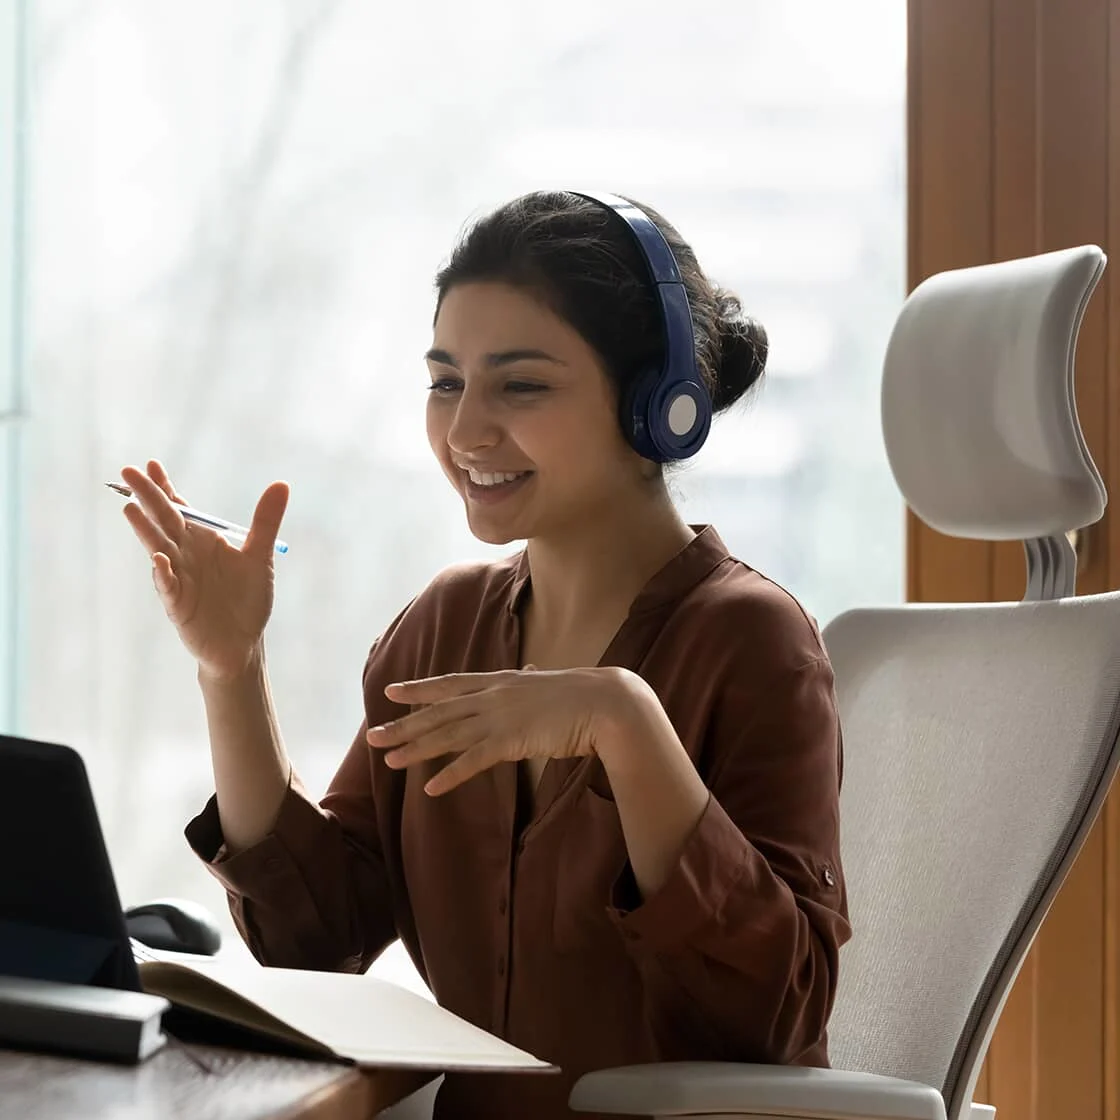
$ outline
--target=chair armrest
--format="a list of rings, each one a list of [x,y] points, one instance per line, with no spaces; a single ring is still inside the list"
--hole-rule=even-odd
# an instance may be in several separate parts
[[[621,1067],[588,1073],[576,1082],[568,1099],[571,1110],[656,1117],[718,1114],[722,1117],[787,1117],[810,1120],[946,1120],[944,1101],[937,1089],[921,1083],[870,1074],[827,1069],[755,1064],[684,1062]]]

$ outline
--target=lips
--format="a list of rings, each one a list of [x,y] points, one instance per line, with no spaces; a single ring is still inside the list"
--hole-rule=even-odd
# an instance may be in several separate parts
[[[505,480],[498,482],[476,482],[468,473],[464,482],[464,490],[468,499],[477,504],[492,504],[503,500],[522,489],[533,476],[533,471],[525,472],[480,472],[474,477],[489,478],[500,477]],[[507,473],[510,477],[506,478]]]

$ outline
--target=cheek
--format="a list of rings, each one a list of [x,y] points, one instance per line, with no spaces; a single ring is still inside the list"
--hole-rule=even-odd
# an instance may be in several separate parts
[[[426,406],[425,421],[427,435],[430,447],[441,462],[445,460],[449,454],[447,443],[448,420],[445,414],[446,410],[440,409],[437,401],[429,398]]]
[[[425,425],[429,445],[446,478],[456,487],[459,481],[459,472],[452,461],[447,439],[450,422],[450,413],[448,409],[439,407],[440,402],[429,399],[426,409]]]
[[[541,468],[547,468],[553,480],[564,489],[574,493],[609,488],[627,466],[630,454],[620,430],[610,417],[600,417],[584,409],[562,418],[556,416],[552,422],[535,428],[531,444],[527,433],[523,447],[527,454]]]
[[[616,469],[633,454],[626,440],[615,414],[597,402],[598,407],[585,410],[566,428],[565,437],[570,447],[578,449],[584,459],[593,460],[597,471],[607,468]]]

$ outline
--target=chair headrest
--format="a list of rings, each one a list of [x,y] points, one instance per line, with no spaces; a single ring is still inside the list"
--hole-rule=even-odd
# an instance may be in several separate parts
[[[904,303],[887,347],[882,386],[882,424],[889,463],[902,494],[919,517],[936,530],[958,537],[996,540],[1037,538],[1064,533],[1100,520],[1107,500],[1105,486],[1084,442],[1073,396],[1074,352],[1084,309],[1106,264],[1101,248],[1090,245],[935,275],[918,286]]]

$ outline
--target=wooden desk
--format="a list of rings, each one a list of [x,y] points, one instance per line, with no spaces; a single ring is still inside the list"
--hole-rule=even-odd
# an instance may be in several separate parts
[[[389,1070],[363,1074],[353,1067],[192,1044],[187,1052],[173,1043],[137,1067],[65,1057],[0,1049],[0,1120],[208,1120],[367,1120],[432,1079],[431,1074]],[[192,1053],[208,1067],[208,1071],[191,1059]]]

